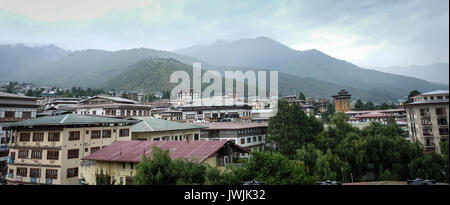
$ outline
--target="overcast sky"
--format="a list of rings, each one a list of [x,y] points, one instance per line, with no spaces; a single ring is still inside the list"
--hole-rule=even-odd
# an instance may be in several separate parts
[[[92,48],[110,50],[115,50],[142,47],[166,50],[173,50],[201,43],[210,43],[219,39],[230,40],[266,36],[297,50],[317,49],[330,55],[365,67],[374,66],[384,67],[398,65],[403,66],[441,62],[449,62],[449,0],[443,0],[316,0],[269,1],[255,0],[251,1],[233,0],[164,0],[159,1],[123,0],[90,0],[65,1],[61,0],[0,0],[0,43],[54,44],[66,49],[76,50]]]

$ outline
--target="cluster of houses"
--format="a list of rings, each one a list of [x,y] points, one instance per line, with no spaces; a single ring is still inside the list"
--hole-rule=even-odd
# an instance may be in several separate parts
[[[161,100],[150,103],[141,103],[135,100],[106,96],[95,96],[85,99],[50,96],[40,99],[2,92],[0,90],[0,175],[4,176],[9,184],[96,184],[95,176],[101,172],[110,175],[117,184],[131,184],[136,173],[136,165],[143,156],[152,157],[152,146],[167,150],[173,159],[182,157],[195,162],[208,164],[221,170],[229,164],[238,166],[237,159],[250,157],[249,153],[253,150],[263,150],[267,131],[269,118],[275,114],[275,103],[269,99],[265,102],[257,102],[231,105],[199,104],[199,95],[192,90],[179,92],[178,99],[174,102],[167,100]],[[436,91],[415,96],[412,102],[406,104],[398,109],[351,111],[350,94],[343,90],[333,97],[336,111],[345,113],[349,118],[349,123],[361,128],[375,122],[385,124],[391,121],[397,122],[407,140],[422,142],[427,151],[440,151],[439,142],[448,140],[448,91]],[[294,96],[286,96],[285,100],[291,103],[300,103],[303,110],[309,115],[317,116],[328,108],[329,100],[309,98],[301,101]]]

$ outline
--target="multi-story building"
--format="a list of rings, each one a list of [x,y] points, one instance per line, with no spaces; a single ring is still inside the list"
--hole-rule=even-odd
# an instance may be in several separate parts
[[[202,106],[190,105],[186,105],[181,107],[182,114],[183,116],[183,120],[188,122],[201,121],[215,122],[226,121],[242,121],[251,122],[251,115],[252,107],[248,105],[219,106]]]
[[[253,122],[260,123],[265,122],[269,122],[269,119],[275,115],[276,111],[275,109],[261,109],[255,110],[256,109],[252,110],[252,117],[251,121]]]
[[[160,113],[160,118],[164,120],[178,121],[182,121],[183,120],[183,116],[181,111],[175,110],[165,110]]]
[[[167,140],[171,141],[196,140],[200,140],[200,129],[204,128],[204,126],[198,126],[193,124],[187,123],[176,122],[172,121],[153,118],[141,118],[140,117],[141,121],[133,125],[131,129],[132,135],[132,139],[135,140],[165,141]]]
[[[409,136],[413,142],[417,141],[424,145],[425,151],[435,151],[439,153],[441,152],[440,147],[440,142],[448,140],[449,134],[449,91],[437,90],[412,97],[413,102],[405,104],[409,130]]]
[[[35,184],[37,183],[71,185],[79,184],[78,178],[80,159],[116,141],[131,141],[131,125],[138,121],[92,116],[83,116],[75,114],[61,115],[44,117],[6,124],[3,128],[12,133],[9,137],[11,139],[8,145],[10,149],[8,163],[7,180],[8,184]]]
[[[331,96],[334,98],[335,110],[337,112],[346,112],[350,111],[350,100],[351,96],[347,91],[343,90],[341,90],[337,95]]]
[[[136,174],[136,166],[141,160],[143,154],[150,159],[152,156],[152,147],[157,147],[163,150],[168,150],[171,159],[177,159],[182,158],[194,162],[207,164],[213,167],[217,167],[221,171],[225,170],[225,166],[238,160],[241,154],[250,152],[246,149],[236,145],[232,142],[224,140],[215,140],[213,141],[138,141],[116,142],[97,152],[83,158],[83,162],[80,165],[80,180],[90,185],[96,185],[96,174],[103,172],[105,174],[109,175],[116,185],[128,185],[133,184],[133,179]]]
[[[79,104],[70,108],[76,113],[82,115],[96,115],[110,117],[127,118],[132,117],[151,116],[151,105],[145,105],[139,104],[135,101],[122,98],[114,97],[96,96],[79,102]]]
[[[6,172],[6,164],[8,157],[9,150],[7,145],[9,139],[6,137],[8,133],[2,130],[2,123],[13,122],[25,120],[35,118],[37,109],[39,106],[36,98],[28,97],[4,92],[0,92],[0,177],[4,176]]]
[[[234,142],[238,145],[247,148],[251,150],[263,150],[263,146],[265,142],[265,138],[267,134],[268,123],[259,123],[237,122],[213,122],[209,123],[194,123],[200,125],[206,127],[201,130],[201,139],[210,140],[230,140]]]

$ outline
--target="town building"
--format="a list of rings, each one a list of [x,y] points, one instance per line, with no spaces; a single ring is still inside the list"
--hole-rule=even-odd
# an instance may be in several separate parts
[[[28,97],[4,92],[0,92],[0,177],[3,177],[6,173],[6,163],[8,159],[8,155],[9,151],[8,144],[9,139],[6,137],[8,133],[2,129],[2,124],[4,123],[20,121],[35,118],[37,110],[39,106],[36,98]]]
[[[183,119],[182,111],[174,110],[163,110],[160,114],[160,118],[164,120],[178,121],[182,121]]]
[[[263,146],[265,142],[265,138],[267,134],[268,123],[260,123],[238,122],[212,122],[208,123],[194,123],[194,124],[206,127],[201,130],[200,138],[207,140],[230,140],[240,146],[247,148],[251,150],[263,150]]]
[[[132,135],[132,140],[142,140],[161,141],[168,140],[172,141],[193,140],[200,140],[200,129],[204,128],[204,126],[198,126],[193,124],[177,122],[172,121],[153,118],[139,118],[141,121],[133,125],[131,129]]]
[[[441,152],[440,146],[440,142],[447,141],[449,136],[449,128],[448,124],[449,120],[449,90],[437,90],[431,92],[425,93],[412,97],[413,101],[405,104],[410,137],[412,142],[420,142],[424,147],[426,152],[432,151]]]
[[[335,110],[337,112],[346,112],[350,111],[350,102],[351,96],[347,91],[343,90],[341,90],[337,95],[331,96],[334,98]]]
[[[183,120],[188,122],[201,121],[213,122],[232,121],[242,121],[251,122],[251,115],[252,107],[248,105],[241,105],[219,106],[186,105],[180,107],[182,112]]]
[[[276,110],[274,109],[261,109],[255,110],[256,109],[252,110],[252,117],[251,122],[260,123],[264,122],[268,123],[270,118],[274,116],[276,112]]]
[[[133,178],[136,174],[136,166],[142,159],[143,154],[148,158],[152,158],[153,147],[157,147],[163,150],[168,150],[171,159],[184,159],[195,162],[207,164],[213,167],[217,167],[222,172],[227,164],[233,163],[239,159],[240,154],[249,152],[248,150],[237,145],[232,142],[224,140],[213,140],[211,141],[138,141],[116,142],[99,151],[87,156],[82,159],[83,161],[80,165],[80,180],[90,185],[96,185],[96,174],[102,172],[109,175],[116,184],[127,185],[133,184]]]
[[[76,113],[82,115],[94,115],[110,117],[127,118],[131,117],[135,117],[150,116],[152,107],[149,105],[137,104],[137,102],[132,100],[116,97],[99,96],[95,96],[85,100],[80,101],[78,105],[69,108]]]
[[[10,140],[8,145],[10,149],[7,166],[7,175],[6,179],[9,184],[49,184],[72,185],[79,184],[78,178],[80,159],[103,148],[112,143],[118,141],[131,141],[131,125],[138,121],[94,116],[85,116],[74,114],[61,115],[44,117],[17,122],[5,124],[3,129],[8,131]]]

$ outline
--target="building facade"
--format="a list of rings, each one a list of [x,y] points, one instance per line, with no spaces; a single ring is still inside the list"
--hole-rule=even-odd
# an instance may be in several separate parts
[[[23,96],[2,92],[0,92],[0,177],[3,177],[7,173],[6,167],[6,163],[8,159],[8,155],[9,151],[8,145],[9,139],[7,138],[8,132],[2,130],[2,123],[14,122],[35,118],[37,110],[39,106],[37,103],[37,99],[35,98]]]
[[[449,128],[448,124],[449,120],[449,91],[439,90],[422,94],[412,97],[413,102],[405,104],[406,108],[409,133],[412,142],[419,141],[424,147],[426,152],[432,151],[441,152],[440,146],[440,142],[447,141],[449,136]]]
[[[114,180],[116,185],[128,185],[133,184],[133,179],[136,174],[136,166],[141,160],[143,154],[150,159],[152,156],[152,147],[155,146],[163,150],[169,150],[169,154],[172,159],[182,158],[194,162],[207,164],[213,167],[217,167],[221,171],[225,170],[225,166],[238,160],[240,155],[244,153],[248,153],[248,150],[236,145],[232,142],[224,140],[217,140],[213,141],[140,141],[116,142],[97,152],[83,158],[83,162],[80,165],[80,179],[90,185],[96,185],[96,174],[101,172],[110,176]]]
[[[341,90],[337,95],[331,96],[334,98],[335,110],[337,112],[346,112],[350,111],[350,102],[351,96],[347,91],[343,90]]]
[[[44,117],[18,122],[6,124],[4,129],[12,132],[11,139],[9,143],[10,150],[7,168],[8,172],[6,177],[8,184],[49,184],[72,185],[79,184],[78,178],[80,159],[103,148],[108,145],[116,141],[131,141],[131,134],[130,130],[132,124],[137,122],[133,120],[129,120],[89,116],[82,116],[74,114],[68,114],[64,115]]]
[[[95,115],[109,117],[125,118],[134,117],[151,116],[151,106],[149,105],[138,104],[135,101],[116,97],[97,96],[81,101],[78,105],[71,107],[74,112],[81,115]]]
[[[252,107],[248,105],[221,106],[193,106],[187,105],[181,107],[183,117],[183,121],[191,122],[198,121],[216,122],[227,121],[243,121],[250,122],[252,117],[251,115]]]

